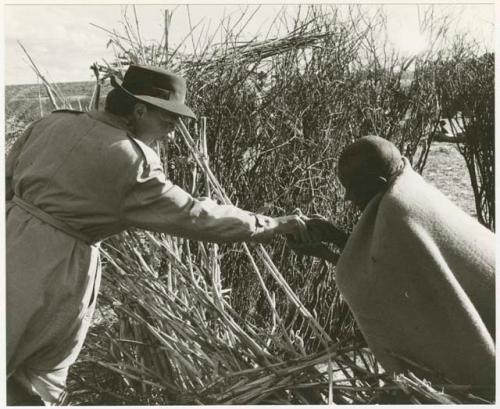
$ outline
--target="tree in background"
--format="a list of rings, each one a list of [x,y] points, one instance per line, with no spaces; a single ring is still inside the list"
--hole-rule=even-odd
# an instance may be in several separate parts
[[[448,121],[451,132],[455,138],[459,151],[464,158],[468,169],[471,183],[474,194],[477,217],[482,224],[493,230],[495,229],[495,129],[494,72],[494,53],[488,53],[479,55],[474,51],[478,48],[459,40],[454,46],[449,58],[436,63],[436,85],[438,90],[439,100],[442,107],[442,117]]]

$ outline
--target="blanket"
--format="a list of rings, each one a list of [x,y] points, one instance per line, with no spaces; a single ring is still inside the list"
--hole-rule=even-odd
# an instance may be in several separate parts
[[[408,362],[416,363],[422,369],[421,373],[413,367],[414,372],[429,379],[427,370],[445,377],[455,383],[471,385],[494,385],[495,367],[495,235],[460,209],[436,189],[424,181],[406,160],[405,169],[394,181],[387,191],[373,198],[365,209],[353,231],[337,264],[336,279],[339,290],[349,306],[368,344],[385,370],[391,373],[397,373],[409,368]]]

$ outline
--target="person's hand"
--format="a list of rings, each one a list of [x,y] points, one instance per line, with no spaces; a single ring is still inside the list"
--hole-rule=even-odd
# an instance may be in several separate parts
[[[314,215],[307,218],[306,223],[311,240],[315,242],[324,242],[333,243],[342,250],[346,243],[348,238],[348,234],[336,226],[321,215]]]
[[[343,231],[330,222],[324,217],[320,215],[306,216],[298,209],[294,211],[307,226],[307,236],[305,240],[291,235],[287,235],[287,244],[296,254],[317,257],[333,263],[337,262],[339,258],[339,254],[333,252],[325,245],[321,242],[332,242],[342,250],[348,238],[348,234]]]
[[[306,242],[306,243],[295,240],[291,235],[287,235],[287,246],[299,255],[306,256],[311,256],[319,258],[330,262],[336,264],[339,258],[339,254],[332,252],[327,246],[322,243],[318,242]]]
[[[325,242],[332,243],[341,249],[343,249],[348,239],[349,235],[341,229],[339,228],[323,216],[318,214],[315,214],[311,216],[307,216],[302,213],[300,209],[295,209],[294,214],[298,216],[307,225],[307,240],[301,239],[300,244]],[[299,241],[297,237],[293,237],[295,241]]]
[[[302,218],[302,215],[299,210],[299,214],[295,214],[278,217],[269,217],[258,214],[255,215],[257,219],[257,225],[262,228],[259,232],[252,237],[252,241],[262,244],[270,243],[274,237],[278,234],[289,236],[299,242],[310,242],[311,240],[306,223],[307,217]]]
[[[306,223],[307,218],[303,218],[301,214],[295,214],[291,215],[273,218],[276,225],[274,231],[275,233],[290,236],[295,240],[299,242],[310,242],[311,240]]]

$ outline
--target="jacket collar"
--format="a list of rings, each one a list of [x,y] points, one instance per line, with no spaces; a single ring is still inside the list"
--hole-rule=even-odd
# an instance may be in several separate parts
[[[116,128],[125,130],[133,135],[132,131],[131,131],[130,127],[125,119],[121,117],[105,111],[92,110],[87,112],[87,115],[98,121],[105,123]]]

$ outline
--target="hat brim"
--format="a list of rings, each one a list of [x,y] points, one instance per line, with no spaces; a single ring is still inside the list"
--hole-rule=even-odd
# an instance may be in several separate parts
[[[147,103],[157,107],[166,111],[180,116],[196,119],[196,115],[194,113],[190,108],[183,104],[159,98],[146,95],[137,95],[130,92],[122,86],[122,82],[118,78],[110,76],[111,84],[114,88],[119,88],[128,94],[136,99]]]

